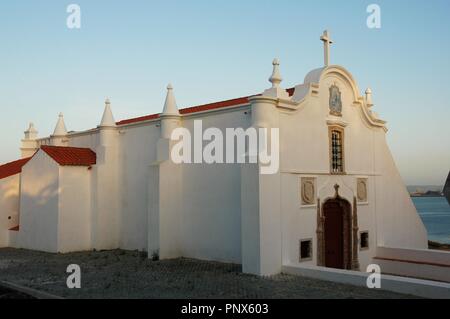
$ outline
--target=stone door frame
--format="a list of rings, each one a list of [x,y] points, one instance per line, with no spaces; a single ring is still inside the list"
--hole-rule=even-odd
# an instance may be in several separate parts
[[[351,270],[359,270],[358,241],[358,222],[356,197],[353,198],[353,205],[346,199],[339,195],[339,185],[335,184],[335,196],[327,198],[321,203],[320,197],[317,200],[317,231],[316,229],[317,237],[317,265],[320,266],[325,267],[325,219],[324,208],[326,203],[332,201],[339,202],[343,209],[344,219],[344,269]]]

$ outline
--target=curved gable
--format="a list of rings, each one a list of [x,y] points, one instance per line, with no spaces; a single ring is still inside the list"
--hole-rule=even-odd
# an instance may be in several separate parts
[[[321,72],[313,73],[308,79],[312,81],[317,81],[317,85],[319,85],[320,90],[326,91],[327,97],[330,85],[337,85],[342,92],[343,96],[343,108],[356,107],[360,114],[363,121],[370,127],[375,127],[382,128],[387,132],[386,122],[378,118],[377,114],[371,111],[367,105],[364,97],[360,95],[360,91],[358,85],[351,73],[342,66],[334,65],[321,69]],[[342,112],[345,112],[344,108]],[[324,84],[326,88],[323,87]]]

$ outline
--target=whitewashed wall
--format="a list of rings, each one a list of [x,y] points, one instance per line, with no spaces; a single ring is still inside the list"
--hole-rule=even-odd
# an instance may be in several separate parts
[[[9,229],[18,225],[19,221],[19,203],[20,185],[19,187],[20,179],[20,174],[17,174],[0,180],[0,247],[7,247],[9,244]]]
[[[377,135],[375,141],[375,148],[376,170],[382,172],[382,176],[377,176],[375,180],[376,201],[377,213],[378,246],[397,248],[428,249],[427,232],[406,189],[389,150],[384,135]]]
[[[58,252],[82,251],[91,249],[91,194],[91,171],[87,167],[79,166],[63,166],[59,167],[60,177],[59,215],[58,222]]]
[[[185,256],[194,258],[241,263],[241,194],[240,185],[241,181],[240,170],[240,164],[184,164],[183,169],[183,187],[181,228],[182,234],[182,251]],[[208,115],[189,117],[183,121],[183,126],[187,128],[193,133],[194,120],[201,119],[204,131],[209,127],[219,128],[225,136],[225,129],[240,127],[247,129],[250,125],[250,116],[246,107],[232,111],[226,112],[218,112]]]
[[[52,252],[58,252],[58,231],[59,191],[59,166],[41,150],[22,168],[21,194],[20,205],[20,222],[19,245],[22,248]]]
[[[99,143],[99,135],[97,130],[93,130],[91,131],[84,132],[81,134],[77,133],[73,134],[69,134],[68,144],[64,146],[75,147],[89,148],[93,150],[95,149],[95,148]]]
[[[119,153],[121,158],[120,184],[120,188],[122,195],[121,210],[120,247],[124,249],[132,249],[147,250],[147,239],[148,235],[147,228],[148,208],[147,204],[148,184],[148,168],[156,159],[156,147],[160,134],[160,128],[156,126],[156,122],[151,124],[131,126],[123,128],[123,132],[120,136],[121,144],[121,149]]]

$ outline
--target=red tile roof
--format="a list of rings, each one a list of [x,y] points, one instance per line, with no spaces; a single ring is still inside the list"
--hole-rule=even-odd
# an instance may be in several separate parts
[[[295,91],[295,87],[291,87],[293,88],[286,89],[286,90],[288,93],[290,97],[294,95]]]
[[[248,104],[249,102],[249,98],[252,96],[247,96],[249,97],[244,97],[218,102],[203,105],[186,108],[180,110],[180,114],[189,114],[206,111],[216,109],[228,107],[235,106],[243,104]]]
[[[237,98],[219,102],[185,108],[180,110],[180,114],[184,115],[222,108],[240,105],[249,104],[249,98],[258,95],[252,95],[245,97]],[[160,114],[154,114],[130,119],[120,121],[115,124],[122,125],[141,122],[151,120],[158,119],[160,116]],[[295,88],[290,88],[287,91],[291,97],[294,94]]]
[[[151,120],[159,118],[159,114],[153,114],[151,115],[150,115],[134,118],[120,121],[115,124],[119,125],[122,125],[134,123]]]
[[[41,146],[41,149],[46,153],[61,166],[90,166],[96,164],[96,153],[88,148],[65,147],[53,146]]]
[[[0,179],[1,179],[21,173],[22,169],[22,167],[32,158],[31,157],[27,158],[26,158],[12,162],[5,164],[0,166]]]

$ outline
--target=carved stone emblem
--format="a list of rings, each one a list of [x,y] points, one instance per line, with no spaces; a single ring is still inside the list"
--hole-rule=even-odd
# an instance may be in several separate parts
[[[357,196],[358,202],[367,202],[367,179],[366,179],[361,178],[357,179]]]
[[[301,193],[302,205],[314,205],[315,203],[315,196],[316,198],[315,191],[315,179],[313,178],[302,178],[301,181]]]
[[[339,89],[336,85],[332,85],[329,90],[329,102],[330,114],[337,116],[341,116],[342,108],[342,104],[341,93]]]

